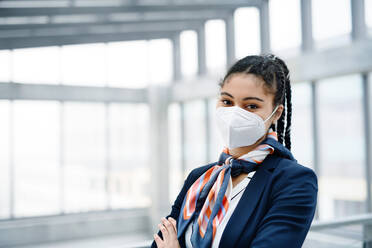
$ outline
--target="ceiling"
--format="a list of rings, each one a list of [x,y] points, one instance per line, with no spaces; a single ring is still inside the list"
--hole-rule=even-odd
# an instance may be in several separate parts
[[[260,7],[261,0],[237,0],[223,1],[219,0],[193,1],[178,0],[168,1],[102,0],[9,0],[0,2],[0,49],[11,49],[31,47],[50,46],[103,42],[134,40],[162,38],[171,38],[185,30],[196,30],[204,25],[205,21],[211,19],[226,19],[236,9],[242,7]]]

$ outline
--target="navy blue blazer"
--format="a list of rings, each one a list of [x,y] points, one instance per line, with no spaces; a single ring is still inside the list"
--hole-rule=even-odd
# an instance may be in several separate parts
[[[274,146],[275,150],[273,154],[268,155],[258,169],[246,188],[223,232],[219,246],[221,248],[243,247],[260,248],[294,248],[301,247],[304,241],[313,219],[316,207],[318,187],[316,174],[310,168],[299,165],[289,150],[277,141],[270,139],[270,145]],[[166,218],[171,217],[177,220],[181,209],[184,198],[190,186],[207,170],[216,164],[216,162],[192,170],[185,181],[180,193],[174,203],[171,212]],[[180,246],[185,248],[185,234],[183,233],[179,239]],[[154,240],[151,247],[157,247]],[[160,230],[158,234],[162,237]]]

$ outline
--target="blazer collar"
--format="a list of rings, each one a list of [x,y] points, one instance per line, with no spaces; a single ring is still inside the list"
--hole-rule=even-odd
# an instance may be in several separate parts
[[[293,156],[291,152],[284,145],[280,143],[276,140],[272,138],[267,138],[261,143],[267,144],[273,147],[274,149],[274,154],[280,157],[281,157],[296,161],[297,163],[297,161]]]

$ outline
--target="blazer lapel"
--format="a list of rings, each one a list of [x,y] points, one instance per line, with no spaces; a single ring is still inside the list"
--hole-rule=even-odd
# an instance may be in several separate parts
[[[219,247],[234,247],[240,236],[243,231],[244,227],[257,205],[257,204],[271,174],[267,169],[271,168],[273,163],[266,161],[266,163],[263,163],[261,168],[258,169],[245,190],[240,200],[228,222],[225,228],[220,241]],[[267,156],[267,160],[270,160],[271,156]]]

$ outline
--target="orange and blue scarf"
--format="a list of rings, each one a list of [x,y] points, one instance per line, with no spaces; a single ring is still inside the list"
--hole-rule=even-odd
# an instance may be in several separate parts
[[[216,165],[213,166],[198,178],[189,189],[183,202],[178,220],[178,236],[182,234],[189,224],[193,225],[191,238],[191,242],[194,248],[203,248],[211,247],[218,226],[222,221],[229,207],[230,201],[230,196],[232,188],[232,182],[231,178],[237,176],[243,172],[248,173],[257,170],[258,166],[263,162],[266,156],[274,152],[274,148],[265,142],[269,139],[273,139],[277,142],[277,133],[270,128],[268,132],[267,137],[264,141],[253,150],[248,153],[241,156],[237,159],[233,159],[229,152],[228,148],[224,148]]]

